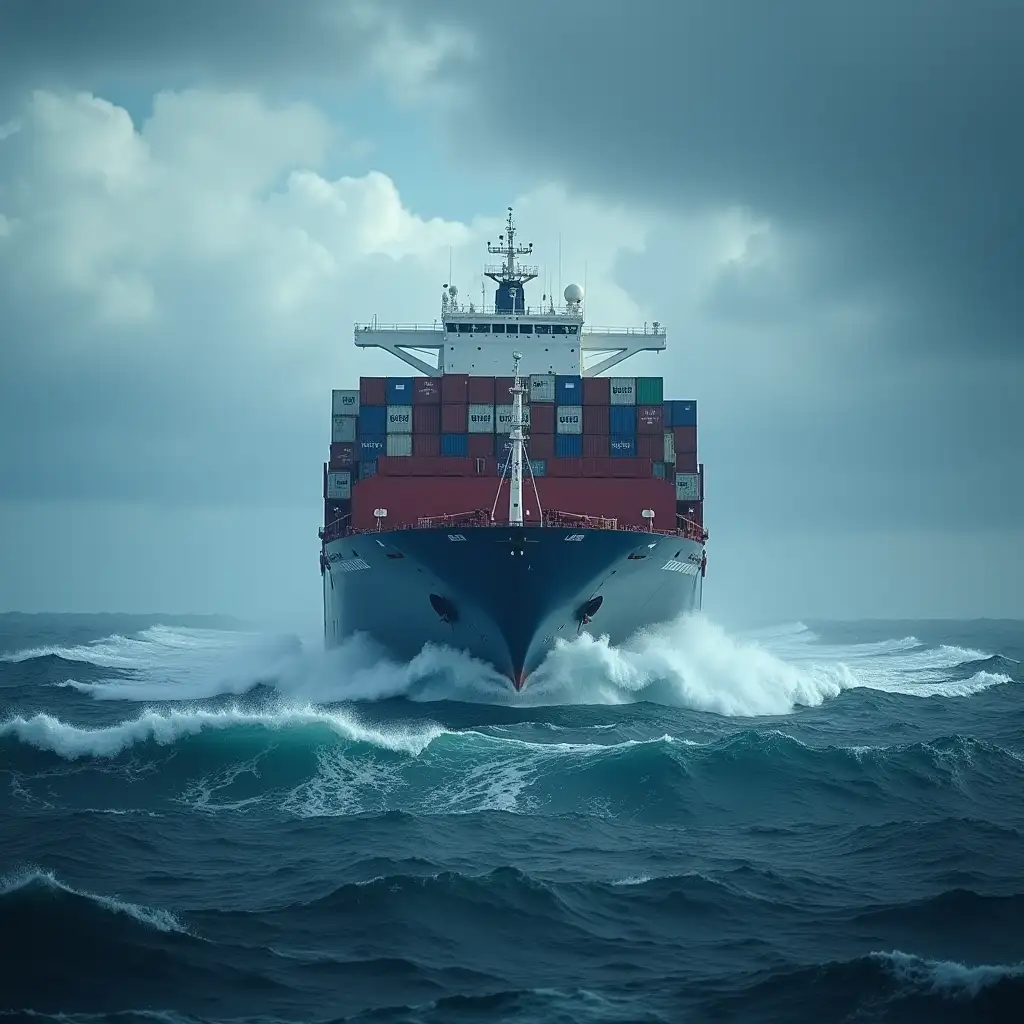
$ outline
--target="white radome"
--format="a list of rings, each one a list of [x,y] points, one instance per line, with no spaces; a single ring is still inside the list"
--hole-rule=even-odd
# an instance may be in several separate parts
[[[583,290],[578,284],[572,283],[567,285],[564,291],[564,298],[568,303],[581,302],[584,294]]]

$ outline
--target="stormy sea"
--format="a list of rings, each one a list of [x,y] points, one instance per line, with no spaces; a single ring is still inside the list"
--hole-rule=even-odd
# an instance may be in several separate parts
[[[7,615],[0,628],[0,1020],[68,1021],[653,1022],[1022,1022],[1024,1008],[1024,624],[1011,622],[793,623],[741,634],[692,617],[616,651],[590,638],[557,650],[520,696],[479,664],[449,650],[427,649],[410,665],[389,664],[359,641],[327,654],[318,639],[251,631],[232,623],[164,617]]]

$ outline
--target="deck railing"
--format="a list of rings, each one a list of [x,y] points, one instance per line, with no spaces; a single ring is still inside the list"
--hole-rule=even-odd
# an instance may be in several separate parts
[[[703,526],[685,517],[677,516],[677,529],[669,530],[620,523],[616,518],[597,516],[553,510],[546,510],[540,520],[526,520],[522,525],[529,528],[547,527],[577,529],[596,529],[643,533],[652,533],[664,536],[676,536],[702,543],[708,539],[708,532]],[[438,516],[417,518],[416,522],[384,525],[385,520],[381,520],[381,526],[371,529],[359,529],[351,526],[349,514],[334,521],[318,531],[323,544],[352,535],[376,532],[389,532],[401,529],[428,529],[493,527],[506,528],[510,524],[492,520],[488,510],[479,509]]]

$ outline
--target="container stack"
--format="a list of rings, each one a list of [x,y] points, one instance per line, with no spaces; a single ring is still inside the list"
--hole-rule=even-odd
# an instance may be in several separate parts
[[[703,467],[698,461],[697,432],[697,403],[691,399],[665,402],[665,462],[672,465],[676,488],[677,514],[703,525],[703,500],[704,496]]]
[[[440,377],[361,377],[359,390],[333,391],[330,460],[324,467],[325,523],[351,514],[352,490],[358,481],[377,475],[392,477],[500,477],[510,450],[513,378],[446,374]],[[677,513],[702,524],[703,467],[698,464],[696,402],[664,400],[662,377],[583,377],[576,375],[535,374],[524,378],[523,410],[529,462],[534,477],[618,479],[656,478],[674,484]]]

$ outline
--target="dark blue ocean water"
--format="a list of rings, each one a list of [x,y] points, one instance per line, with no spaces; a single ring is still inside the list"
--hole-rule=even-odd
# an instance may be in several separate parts
[[[127,617],[0,616],[0,1018],[133,1020],[157,1010],[161,1020],[360,1021],[370,1022],[1023,1021],[1024,1006],[1024,624],[1008,622],[797,624],[740,635],[695,618],[618,654],[590,641],[558,654],[521,697],[459,655],[428,650],[411,666],[382,664],[357,645],[328,655],[298,638]]]

